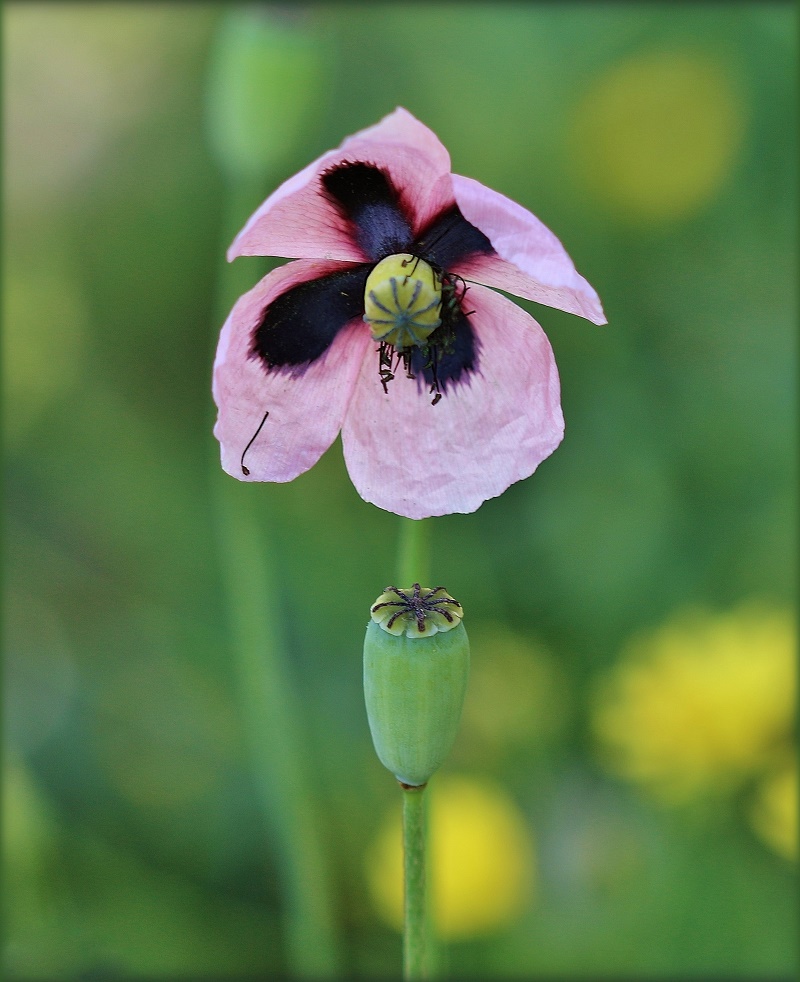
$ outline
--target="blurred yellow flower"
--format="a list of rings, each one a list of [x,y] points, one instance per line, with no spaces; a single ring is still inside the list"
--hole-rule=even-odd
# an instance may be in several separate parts
[[[781,767],[771,772],[759,785],[749,815],[751,823],[756,832],[773,850],[787,859],[796,861],[798,854],[798,775],[796,758],[784,762]]]
[[[664,50],[639,53],[614,65],[606,74],[593,81],[583,101],[576,108],[570,131],[571,152],[585,184],[601,199],[630,219],[658,223],[684,217],[702,207],[716,193],[728,177],[743,135],[745,111],[735,86],[723,66],[701,51]]]
[[[610,770],[641,784],[666,801],[682,801],[705,791],[727,788],[760,771],[791,739],[795,701],[795,623],[792,614],[751,605],[720,616],[682,613],[654,633],[633,639],[622,655],[621,661],[602,678],[595,696],[593,727]]]
[[[430,852],[428,870],[433,921],[438,934],[445,940],[461,939],[502,929],[519,914],[531,897],[534,874],[534,855],[531,833],[520,810],[500,787],[483,779],[437,775],[428,787]],[[401,931],[403,922],[402,842],[399,801],[381,827],[366,854],[366,875],[368,887],[379,915],[390,925]]]

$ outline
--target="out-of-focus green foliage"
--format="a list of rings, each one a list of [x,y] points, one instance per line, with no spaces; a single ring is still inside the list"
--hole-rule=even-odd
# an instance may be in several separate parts
[[[628,678],[613,743],[647,767],[666,744],[644,726],[635,747],[620,738],[619,720],[664,703],[650,673],[644,704],[625,672],[634,639],[659,637],[694,607],[720,626],[753,602],[794,624],[796,523],[797,8],[789,4],[309,4],[301,11],[208,4],[7,4],[3,8],[5,158],[3,295],[6,497],[3,825],[7,979],[270,975],[287,971],[281,843],[264,828],[235,671],[215,501],[222,481],[260,517],[276,563],[281,625],[319,804],[319,829],[335,900],[333,915],[349,977],[391,975],[399,969],[400,941],[392,922],[391,856],[376,870],[397,790],[372,751],[361,687],[361,645],[370,602],[394,575],[399,521],[360,500],[348,480],[338,442],[314,469],[289,485],[237,485],[219,471],[209,373],[227,289],[225,247],[270,189],[347,136],[402,104],[441,136],[455,168],[520,201],[554,230],[605,303],[606,328],[523,301],[549,334],[561,373],[566,440],[537,473],[472,514],[433,522],[432,577],[465,604],[474,670],[460,732],[442,775],[442,815],[447,814],[447,778],[474,790],[460,830],[468,853],[491,803],[474,789],[496,788],[510,827],[529,830],[518,857],[527,872],[503,908],[462,905],[483,881],[464,856],[464,882],[439,886],[444,921],[450,972],[478,977],[789,977],[796,967],[796,768],[784,701],[759,703],[759,742],[735,787],[705,787],[692,756],[692,794],[668,801],[611,761],[597,730],[597,694],[609,679]],[[704,740],[678,742],[711,753],[708,692],[722,720],[747,696],[747,685],[699,686],[682,674],[673,695]],[[262,87],[237,120],[208,104],[212,73],[222,88]],[[215,138],[247,158],[248,189],[224,177],[207,131],[215,113]],[[265,34],[238,34],[249,69],[237,77],[220,51],[255,16]],[[264,273],[261,259],[239,258],[234,276],[244,290]],[[744,634],[734,632],[719,664],[736,665]],[[751,640],[745,662],[774,649]],[[255,52],[267,34],[273,57]]]
[[[324,103],[325,47],[313,21],[303,7],[299,16],[281,8],[252,5],[233,9],[219,24],[208,72],[208,137],[215,158],[233,180],[260,177],[280,167],[300,143],[305,140]]]

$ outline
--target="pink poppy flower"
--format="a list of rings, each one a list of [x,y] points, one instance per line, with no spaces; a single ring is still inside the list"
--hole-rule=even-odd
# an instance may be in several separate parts
[[[468,513],[528,475],[560,444],[563,434],[559,379],[549,341],[530,315],[488,286],[579,315],[597,324],[606,323],[597,294],[578,272],[557,238],[526,209],[472,179],[451,174],[449,154],[433,132],[400,107],[376,125],[353,135],[280,186],[256,211],[233,242],[227,256],[268,255],[295,259],[268,274],[236,303],[221,332],[214,368],[213,393],[219,412],[215,428],[225,472],[242,480],[287,482],[311,468],[341,432],[346,466],[361,497],[382,508],[413,519],[456,512]]]

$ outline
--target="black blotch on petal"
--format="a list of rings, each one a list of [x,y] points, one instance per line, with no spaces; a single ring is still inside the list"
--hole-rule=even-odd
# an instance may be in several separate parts
[[[319,358],[328,348],[337,334],[350,320],[363,315],[365,283],[370,270],[367,264],[324,276],[295,286],[278,296],[265,308],[262,319],[254,331],[251,352],[252,356],[259,358],[267,369],[307,365]]]
[[[411,225],[403,209],[399,195],[386,174],[374,165],[362,163],[346,163],[338,165],[323,175],[321,179],[325,190],[343,217],[353,223],[355,238],[366,255],[373,261],[377,261],[389,255],[409,251],[412,238]]]
[[[459,308],[446,318],[440,328],[431,336],[430,341],[436,343],[437,350],[436,375],[441,391],[446,393],[448,385],[466,381],[469,374],[477,370],[479,357],[479,343],[469,319]],[[433,366],[427,364],[431,359],[431,350],[415,348],[411,356],[411,367],[413,374],[424,379],[428,386],[433,386],[435,382]]]
[[[425,260],[445,270],[450,270],[459,262],[475,254],[492,254],[494,250],[488,237],[465,218],[456,204],[439,214],[419,237],[411,251]]]

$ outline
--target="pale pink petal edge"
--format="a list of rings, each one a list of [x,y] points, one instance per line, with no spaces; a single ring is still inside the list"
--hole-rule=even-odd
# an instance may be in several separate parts
[[[343,450],[350,477],[362,498],[383,509],[413,519],[453,513],[472,513],[486,500],[502,494],[510,485],[531,475],[562,441],[564,427],[558,374],[550,343],[541,328],[527,313],[505,297],[477,285],[469,293],[475,311],[471,319],[480,343],[479,370],[467,384],[454,385],[435,407],[426,388],[398,373],[384,394],[373,364],[364,361],[342,428]]]
[[[598,325],[607,323],[598,294],[578,272],[560,241],[543,223],[524,207],[473,179],[453,174],[452,179],[456,200],[464,217],[488,237],[497,255],[491,256],[477,256],[457,265],[453,271],[467,279],[510,292],[518,296],[581,316]]]

